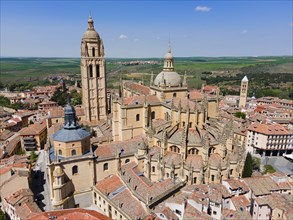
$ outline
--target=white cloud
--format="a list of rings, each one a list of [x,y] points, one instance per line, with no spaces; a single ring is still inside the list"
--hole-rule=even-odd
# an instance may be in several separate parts
[[[198,6],[194,9],[197,11],[202,12],[208,12],[212,9],[206,6]]]
[[[128,37],[126,35],[122,34],[119,36],[119,39],[127,39]]]
[[[140,39],[136,38],[135,37],[134,42],[138,42],[139,40]]]
[[[249,31],[247,29],[243,29],[241,33],[241,34],[245,34]]]

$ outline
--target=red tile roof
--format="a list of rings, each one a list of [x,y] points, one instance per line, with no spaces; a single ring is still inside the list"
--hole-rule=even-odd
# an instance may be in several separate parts
[[[145,95],[149,95],[151,90],[150,89],[149,87],[145,86],[135,82],[130,81],[126,81],[124,84],[125,87],[129,88],[129,89],[134,91],[140,94]]]
[[[100,181],[96,183],[96,188],[102,193],[117,206],[122,209],[125,213],[133,219],[137,217],[143,218],[147,214],[140,201],[135,198],[127,187],[125,187],[123,181],[116,175],[111,175]]]
[[[253,131],[264,134],[269,135],[287,135],[291,133],[285,128],[282,125],[278,124],[260,124],[254,123],[249,126],[248,130]]]
[[[46,122],[44,121],[41,123],[37,123],[30,125],[29,126],[24,128],[20,130],[20,135],[24,136],[27,135],[39,135],[46,130],[47,126],[46,127]]]
[[[48,220],[50,216],[55,218],[53,219],[55,220],[65,220],[63,219],[70,220],[108,220],[112,219],[96,211],[92,210],[88,210],[80,208],[75,208],[77,209],[66,209],[57,211],[53,211],[45,212],[41,213],[30,218],[30,220]]]

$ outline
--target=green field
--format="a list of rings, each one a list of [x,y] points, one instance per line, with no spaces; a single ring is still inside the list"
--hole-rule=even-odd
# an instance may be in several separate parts
[[[290,83],[284,87],[286,88],[290,87],[292,80],[291,74],[293,74],[293,56],[280,56],[278,57],[220,57],[216,58],[208,57],[182,57],[174,58],[176,71],[181,75],[187,72],[189,86],[193,88],[199,88],[202,83],[216,84],[220,86],[235,85],[239,85],[239,80],[243,75],[247,75],[252,81],[252,86],[266,81],[266,76],[273,78],[269,83],[273,82],[283,84]],[[80,58],[0,58],[0,79],[2,84],[7,85],[14,83],[18,83],[29,82],[33,84],[38,84],[38,82],[48,76],[67,75],[71,75],[73,78],[80,79]],[[108,87],[117,87],[120,77],[124,79],[130,79],[143,80],[148,84],[152,71],[156,76],[162,69],[163,63],[163,59],[154,58],[144,59],[120,59],[108,58],[106,64]],[[131,61],[133,60],[155,60],[159,62],[158,64],[129,65],[127,66],[116,63],[122,61]],[[209,74],[205,79],[202,76],[204,72]],[[274,89],[283,89],[276,86],[274,86]]]

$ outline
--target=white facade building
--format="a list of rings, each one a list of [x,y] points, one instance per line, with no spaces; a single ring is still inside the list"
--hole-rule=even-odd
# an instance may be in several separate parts
[[[279,124],[253,124],[249,126],[247,134],[247,151],[254,153],[258,153],[263,156],[280,156],[284,154],[291,154],[293,149],[293,132],[285,128]]]

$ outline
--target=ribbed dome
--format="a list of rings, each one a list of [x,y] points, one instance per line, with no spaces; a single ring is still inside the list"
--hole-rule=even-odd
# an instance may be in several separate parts
[[[99,35],[96,31],[90,30],[88,30],[84,33],[83,38],[86,39],[99,39]]]
[[[91,16],[90,17],[88,21],[88,28],[86,32],[84,33],[83,38],[86,39],[98,39],[100,38],[98,33],[95,31],[94,26],[94,22]]]
[[[179,74],[177,72],[173,71],[172,72],[166,71],[161,71],[156,77],[154,81],[154,85],[157,86],[158,86],[164,82],[165,84],[166,88],[167,87],[170,85],[172,87],[177,87],[181,86],[181,78]],[[164,81],[163,80],[164,77]]]

